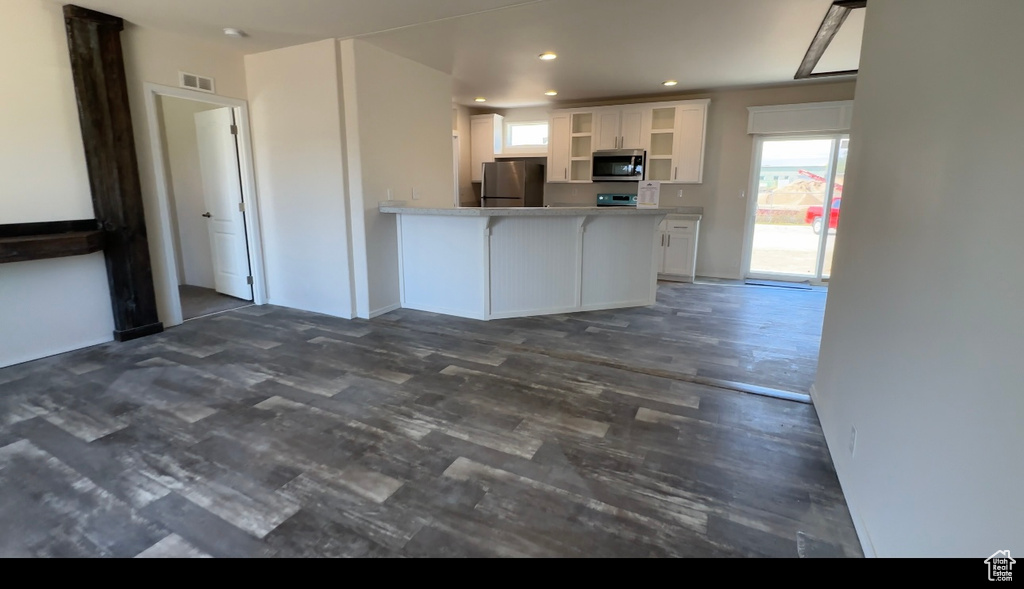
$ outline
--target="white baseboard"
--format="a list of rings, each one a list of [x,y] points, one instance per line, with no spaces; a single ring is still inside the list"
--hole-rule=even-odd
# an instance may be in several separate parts
[[[515,311],[499,312],[492,312],[489,319],[494,320],[516,318],[561,314],[577,312],[581,310],[579,307],[571,306],[571,307],[540,309],[535,309]]]
[[[399,309],[402,308],[401,303],[397,303],[369,312],[369,318],[372,319]]]
[[[0,368],[4,368],[58,355],[112,342],[114,341],[112,335],[106,338],[91,340],[87,340],[67,346],[61,346],[45,352],[41,355],[29,355],[0,360]]]
[[[420,311],[471,319],[482,320],[487,320],[482,312],[476,312],[445,308],[428,305],[421,305],[411,302],[406,302],[401,308]]]
[[[843,491],[843,495],[852,519],[857,537],[865,557],[876,558],[877,554],[872,543],[866,526],[857,511],[856,507],[851,503],[846,491],[848,486],[843,483],[843,477],[838,468],[836,468],[837,478]],[[812,403],[817,409],[820,399],[820,395],[815,382],[810,388],[809,392]],[[825,438],[826,446],[834,467],[837,462],[835,453],[826,435]],[[819,423],[821,423],[821,413],[818,412]],[[821,424],[824,435],[825,424]],[[845,444],[840,444],[840,448],[845,448]]]
[[[626,308],[651,306],[651,304],[647,299],[639,301],[633,301],[609,303],[603,303],[559,308],[539,309],[492,313],[488,319],[493,320],[539,316],[576,313],[581,312]]]
[[[604,303],[585,305],[576,310],[579,311],[591,311],[608,310],[624,308],[643,307],[651,306],[653,304],[647,299],[642,300],[610,303]]]

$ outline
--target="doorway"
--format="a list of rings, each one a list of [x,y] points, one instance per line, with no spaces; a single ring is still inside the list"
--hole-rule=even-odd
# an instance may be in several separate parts
[[[253,299],[238,155],[236,122],[231,108],[194,100],[162,96],[159,100],[166,165],[169,177],[168,194],[171,207],[174,244],[177,255],[176,273],[183,321],[248,305]]]
[[[177,325],[187,320],[246,306],[266,303],[256,202],[251,161],[251,146],[245,102],[193,91],[147,84],[147,103],[160,208],[157,212],[164,230],[163,240],[166,268],[163,292],[169,307],[163,314],[166,325]]]
[[[759,137],[755,143],[751,193],[757,195],[756,199],[751,199],[747,235],[747,256],[745,277],[749,280],[767,280],[785,282],[803,282],[814,285],[826,285],[831,274],[832,258],[842,199],[843,182],[850,138],[845,134],[811,136]]]

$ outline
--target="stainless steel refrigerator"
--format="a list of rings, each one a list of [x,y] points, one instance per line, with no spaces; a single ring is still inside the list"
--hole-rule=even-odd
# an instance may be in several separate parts
[[[544,165],[522,161],[499,161],[484,164],[482,184],[481,207],[543,207],[545,176]]]

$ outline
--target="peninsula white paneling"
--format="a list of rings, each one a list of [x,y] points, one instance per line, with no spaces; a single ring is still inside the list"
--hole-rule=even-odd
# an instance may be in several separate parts
[[[580,217],[537,218],[519,217],[494,219],[490,241],[491,289],[491,318],[497,318],[562,312],[576,309],[578,238]]]
[[[653,263],[654,242],[651,237],[655,231],[660,218],[647,216],[632,218],[608,217],[596,217],[588,219],[583,235],[582,278],[581,302],[583,309],[595,309],[654,304],[656,273]],[[623,269],[619,272],[607,272],[608,268]]]
[[[402,307],[485,320],[575,312],[585,310],[645,306],[654,303],[656,269],[654,262],[655,233],[664,214],[658,210],[537,208],[503,209],[437,209],[396,204],[380,205],[382,215],[396,215],[399,238]]]
[[[471,219],[456,217],[434,217],[402,215],[399,222],[401,244],[402,296],[402,307],[406,308],[477,319],[485,319],[485,301],[487,252],[485,245],[487,219]]]

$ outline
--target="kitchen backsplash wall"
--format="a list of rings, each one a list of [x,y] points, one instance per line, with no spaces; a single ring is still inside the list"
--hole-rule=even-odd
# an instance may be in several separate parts
[[[638,182],[609,182],[603,183],[567,184],[563,183],[547,183],[545,193],[545,205],[554,206],[563,206],[567,205],[580,206],[595,206],[597,195],[607,193],[636,194],[638,190]],[[662,207],[690,206],[698,203],[677,197],[680,186],[665,185],[662,189],[660,203]]]

